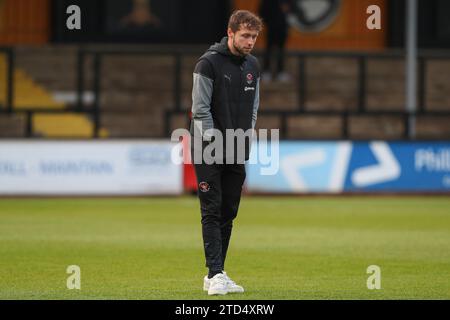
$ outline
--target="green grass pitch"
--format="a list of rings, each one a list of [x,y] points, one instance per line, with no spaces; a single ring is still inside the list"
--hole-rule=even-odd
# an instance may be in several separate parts
[[[209,297],[202,290],[202,280],[205,273],[198,199],[194,197],[168,198],[52,199],[0,199],[0,299],[450,299],[450,197],[355,197],[243,197],[238,217],[235,221],[226,268],[229,275],[246,289],[245,294],[235,294],[222,297]],[[81,290],[68,290],[66,267],[77,264],[81,269]],[[366,268],[374,264],[381,268],[381,290],[368,290]]]

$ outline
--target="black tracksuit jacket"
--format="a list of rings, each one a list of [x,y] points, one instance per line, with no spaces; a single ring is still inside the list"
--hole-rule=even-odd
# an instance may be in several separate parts
[[[241,57],[233,55],[227,45],[228,38],[224,37],[221,42],[211,46],[199,59],[194,71],[192,97],[193,101],[192,110],[192,119],[190,129],[192,136],[197,127],[193,124],[201,122],[203,141],[210,141],[212,137],[204,134],[207,129],[215,128],[221,131],[224,141],[224,158],[226,158],[226,129],[241,129],[245,131],[255,127],[259,102],[259,92],[260,70],[258,61],[254,56],[248,55]],[[245,160],[249,159],[250,141],[246,138],[245,149]]]

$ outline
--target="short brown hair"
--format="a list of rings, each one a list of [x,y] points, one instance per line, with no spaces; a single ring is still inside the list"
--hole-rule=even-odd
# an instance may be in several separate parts
[[[262,28],[262,19],[253,13],[247,10],[237,10],[232,13],[229,19],[228,27],[234,32],[239,31],[242,27],[260,32]]]

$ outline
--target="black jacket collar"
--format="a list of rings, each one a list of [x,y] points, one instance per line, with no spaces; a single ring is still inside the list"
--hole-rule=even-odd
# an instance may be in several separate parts
[[[230,50],[228,46],[228,37],[223,37],[221,41],[218,43],[216,43],[210,47],[207,51],[215,51],[223,55],[229,56],[233,62],[241,64],[247,59],[247,56],[238,56],[233,54]]]

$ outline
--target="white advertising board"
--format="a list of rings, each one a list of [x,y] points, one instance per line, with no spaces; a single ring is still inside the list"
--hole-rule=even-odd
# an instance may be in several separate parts
[[[135,140],[95,141],[52,141],[6,140],[0,142],[0,195],[130,195],[163,194],[182,194],[182,165],[176,164],[171,161],[171,150],[175,144],[167,141],[139,141]]]

